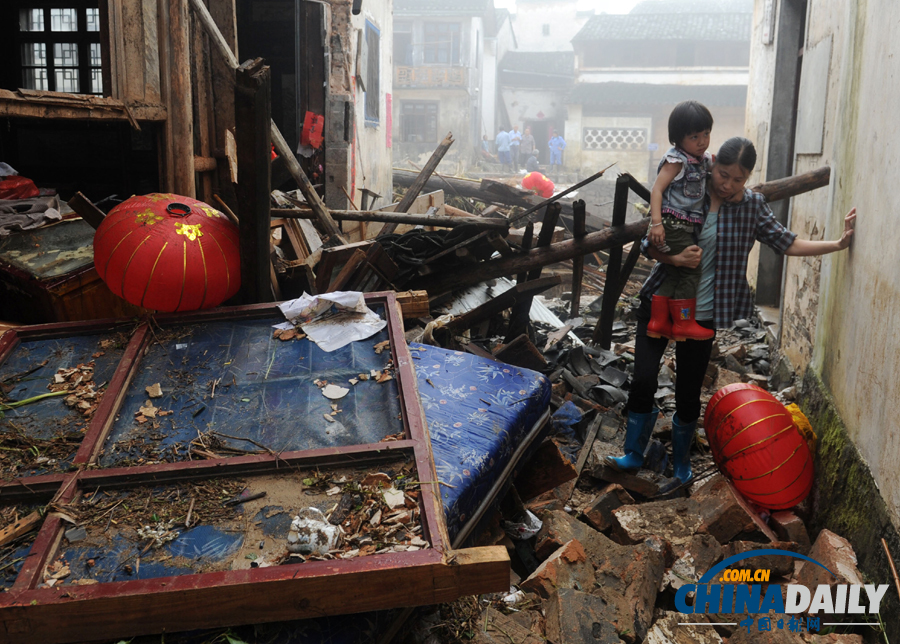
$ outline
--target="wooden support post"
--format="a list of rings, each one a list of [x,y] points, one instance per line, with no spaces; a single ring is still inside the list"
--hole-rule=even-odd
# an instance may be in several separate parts
[[[521,299],[512,310],[510,316],[509,327],[506,338],[506,343],[526,332],[530,316],[530,312],[533,296],[529,296]],[[538,248],[549,246],[561,211],[561,206],[555,202],[548,205],[545,213],[537,243]],[[542,265],[530,270],[527,275],[527,281],[537,280],[541,277]]]
[[[246,62],[237,69],[235,75],[235,115],[240,127],[236,128],[236,138],[240,181],[237,188],[241,260],[241,300],[245,304],[273,301],[270,278],[270,159],[271,81],[270,68],[258,58]]]
[[[570,318],[575,318],[579,316],[584,263],[584,255],[573,258],[572,286],[571,297]],[[573,218],[573,234],[575,238],[582,238],[586,233],[586,203],[582,200],[576,200],[573,204],[574,213]]]
[[[599,318],[592,337],[592,342],[604,349],[609,349],[618,295],[617,289],[621,272],[622,252],[621,244],[610,248],[606,272],[606,277],[602,300],[602,307]],[[629,181],[627,176],[620,176],[616,183],[613,212],[612,227],[616,228],[624,225],[628,203]]]
[[[313,212],[323,232],[339,244],[348,243],[315,190],[274,121],[270,121],[270,130],[271,142],[275,147],[277,153],[283,160],[291,176],[295,180]],[[230,66],[234,69],[238,68],[237,58],[218,28],[203,0],[190,0],[193,9],[210,38],[211,43]],[[169,2],[181,2],[184,0],[169,0]],[[240,118],[235,121],[241,123]]]
[[[190,22],[186,0],[166,0],[168,12],[169,69],[164,73],[168,74],[169,90],[165,128],[166,147],[172,152],[168,158],[172,160],[173,184],[167,188],[174,193],[194,198],[196,194],[194,166],[193,100],[192,96],[190,46]]]
[[[829,184],[831,168],[826,165],[815,170],[799,175],[787,177],[751,187],[752,191],[761,193],[769,203],[809,191]]]
[[[394,211],[398,213],[403,213],[407,212],[424,187],[454,141],[452,133],[448,133],[435,150],[426,164],[406,193]],[[392,222],[385,225],[379,233],[378,237],[393,233],[398,224]]]
[[[528,222],[523,233],[522,244],[522,248],[525,252],[529,251],[532,247],[534,226],[534,222]],[[517,283],[521,283],[527,281],[527,272],[522,272],[517,275],[516,279]]]

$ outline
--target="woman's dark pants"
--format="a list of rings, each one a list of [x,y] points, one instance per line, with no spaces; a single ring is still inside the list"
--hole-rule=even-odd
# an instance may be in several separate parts
[[[635,340],[635,361],[631,388],[626,409],[638,413],[650,413],[654,407],[654,396],[658,388],[658,376],[662,357],[669,341],[664,338],[651,338],[646,335],[646,329],[650,316],[650,301],[642,297],[640,307],[637,312],[638,322]],[[701,406],[700,395],[703,382],[709,362],[712,348],[715,337],[709,340],[700,341],[688,340],[676,343],[676,368],[677,372],[675,380],[676,412],[680,421],[685,424],[694,421],[699,417]],[[714,328],[710,322],[698,321],[700,325],[706,328]]]

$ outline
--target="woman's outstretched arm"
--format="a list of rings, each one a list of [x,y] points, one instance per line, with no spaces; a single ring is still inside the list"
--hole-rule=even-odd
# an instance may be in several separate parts
[[[856,217],[856,208],[852,208],[846,216],[844,222],[844,229],[842,235],[838,240],[832,241],[817,241],[805,240],[797,238],[785,251],[784,255],[793,256],[811,256],[822,255],[846,249],[850,244],[854,229],[854,225]]]

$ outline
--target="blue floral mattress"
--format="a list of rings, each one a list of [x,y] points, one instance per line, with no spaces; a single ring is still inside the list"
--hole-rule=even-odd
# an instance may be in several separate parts
[[[412,342],[410,349],[416,370],[418,387],[430,434],[434,459],[451,542],[458,546],[458,535],[464,540],[487,506],[493,502],[528,448],[536,443],[537,434],[548,411],[551,394],[550,381],[540,373],[465,353]]]

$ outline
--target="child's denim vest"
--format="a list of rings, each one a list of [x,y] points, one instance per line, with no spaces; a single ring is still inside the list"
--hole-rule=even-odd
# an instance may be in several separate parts
[[[707,152],[701,160],[696,158],[676,147],[672,147],[662,158],[659,165],[658,172],[668,162],[683,164],[683,171],[680,178],[672,181],[664,192],[661,212],[691,223],[703,223],[706,182],[711,160],[710,156]]]

